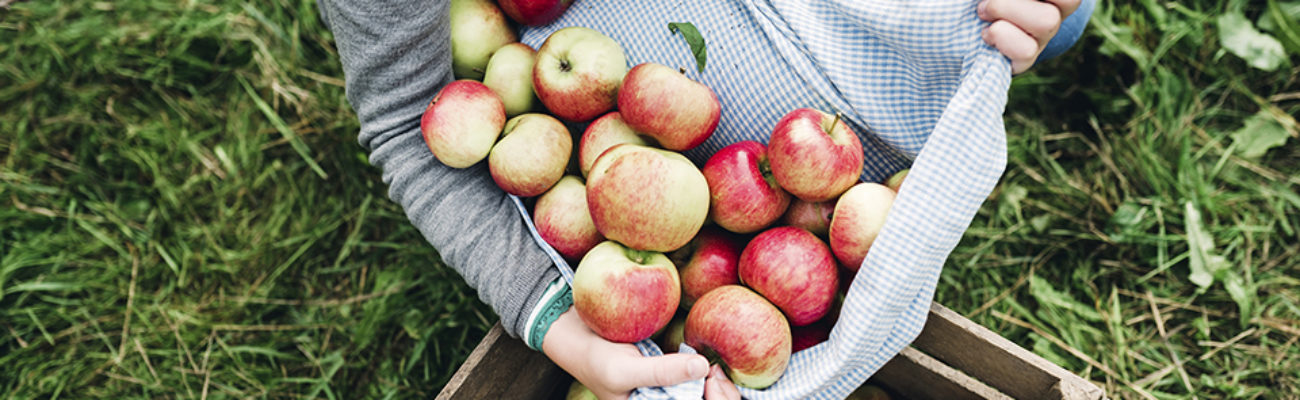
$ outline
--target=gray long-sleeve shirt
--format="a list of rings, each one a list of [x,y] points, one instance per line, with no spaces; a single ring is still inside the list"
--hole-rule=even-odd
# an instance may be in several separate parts
[[[421,138],[420,119],[424,109],[440,88],[452,80],[447,0],[411,0],[389,1],[351,0],[318,0],[322,17],[334,35],[344,69],[347,97],[361,122],[360,144],[370,151],[370,162],[381,169],[391,199],[401,205],[414,225],[440,253],[444,262],[460,273],[469,285],[477,290],[481,299],[495,310],[507,332],[518,337],[527,322],[528,315],[547,285],[558,277],[558,272],[527,231],[527,226],[507,194],[495,186],[483,162],[467,169],[454,169],[437,162]]]

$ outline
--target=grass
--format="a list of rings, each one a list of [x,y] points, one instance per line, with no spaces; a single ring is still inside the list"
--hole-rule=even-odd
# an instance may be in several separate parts
[[[337,54],[310,1],[205,4],[161,1],[114,2],[67,0],[19,3],[0,14],[0,391],[11,398],[277,397],[424,398],[434,396],[496,317],[423,240],[385,193],[385,187],[355,140],[358,124],[344,97]],[[987,202],[945,270],[936,299],[1100,385],[1116,398],[1283,398],[1300,393],[1300,177],[1300,152],[1293,117],[1300,113],[1298,50],[1288,47],[1288,63],[1268,73],[1225,51],[1215,27],[1216,17],[1242,7],[1252,22],[1262,15],[1256,3],[1145,1],[1103,2],[1088,32],[1072,52],[1016,79],[1008,108],[1009,164],[1002,183]],[[1233,134],[1262,110],[1291,140],[1255,158]]]

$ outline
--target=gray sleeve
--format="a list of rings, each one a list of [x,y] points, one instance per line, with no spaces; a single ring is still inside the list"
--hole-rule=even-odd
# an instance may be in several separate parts
[[[470,286],[478,290],[480,298],[497,312],[506,331],[516,337],[522,332],[530,311],[558,272],[530,234],[512,201],[493,182],[483,162],[466,169],[452,169],[435,160],[422,138],[418,124],[425,107],[439,89],[452,80],[447,0],[318,0],[322,17],[334,36],[344,69],[347,98],[362,124],[358,142],[370,152],[370,162],[381,169],[391,199],[402,206],[411,221],[439,252],[444,262],[459,272]]]

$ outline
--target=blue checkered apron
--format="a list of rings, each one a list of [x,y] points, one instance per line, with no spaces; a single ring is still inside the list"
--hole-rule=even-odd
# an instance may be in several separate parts
[[[977,18],[974,0],[780,0],[649,1],[581,0],[552,25],[524,29],[521,41],[537,49],[552,31],[569,26],[584,26],[603,32],[622,44],[632,66],[647,61],[686,68],[688,75],[715,90],[722,105],[721,122],[709,141],[685,154],[699,165],[723,146],[747,139],[766,143],[776,122],[789,111],[803,107],[841,113],[863,140],[865,155],[864,180],[879,182],[908,165],[912,168],[883,229],[860,268],[829,341],[794,354],[786,372],[776,384],[764,390],[740,389],[750,399],[843,399],[918,335],[923,325],[943,263],[998,180],[1006,164],[1006,143],[1002,115],[1011,78],[1008,60],[981,40],[980,30],[986,25]],[[697,74],[694,59],[685,42],[666,28],[669,22],[694,22],[707,41],[708,67]],[[639,388],[632,396],[639,399],[700,398],[703,380],[662,388]],[[534,233],[539,245],[549,253],[567,281],[573,276],[569,265]],[[646,356],[663,354],[648,340],[637,345]]]

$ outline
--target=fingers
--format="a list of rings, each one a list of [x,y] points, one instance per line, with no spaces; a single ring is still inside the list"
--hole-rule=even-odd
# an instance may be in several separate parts
[[[1010,59],[1012,66],[1012,73],[1017,74],[1023,72],[1033,65],[1042,48],[1036,40],[1027,33],[1006,20],[999,20],[992,23],[983,33],[983,38],[985,42],[993,46]]]
[[[707,400],[740,400],[741,397],[737,387],[730,381],[720,366],[714,365],[710,371],[705,383],[705,391],[704,398]]]
[[[977,12],[984,21],[1008,21],[1024,32],[1036,39],[1040,47],[1044,46],[1056,33],[1065,14],[1053,3],[1036,0],[983,0],[977,7]],[[1079,1],[1077,0],[1058,0],[1062,1]]]
[[[1043,0],[1054,4],[1058,8],[1063,19],[1073,14],[1077,10],[1081,3],[1081,0]]]
[[[642,357],[638,355],[621,361],[622,366],[614,365],[610,372],[616,374],[612,379],[616,386],[630,390],[640,387],[655,386],[668,386],[692,380],[704,378],[707,374],[709,369],[708,361],[702,356],[694,354],[668,354],[663,356],[649,357]]]

